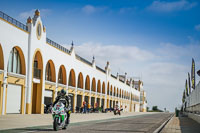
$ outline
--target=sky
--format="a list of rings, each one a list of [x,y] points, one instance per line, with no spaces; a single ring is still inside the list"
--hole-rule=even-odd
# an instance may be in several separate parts
[[[185,89],[185,82],[188,72],[191,72],[191,66],[192,58],[194,58],[196,65],[196,70],[200,70],[200,1],[196,0],[129,0],[67,0],[39,0],[30,1],[24,0],[1,0],[0,10],[23,23],[26,23],[26,19],[30,16],[33,16],[35,10],[39,8],[42,20],[47,32],[47,37],[64,46],[70,48],[72,39],[75,45],[75,52],[90,61],[94,55],[97,66],[104,68],[108,60],[110,62],[112,74],[116,75],[117,73],[122,74],[127,73],[129,77],[140,77],[144,83],[144,89],[147,93],[147,97],[148,107],[157,106],[161,109],[168,108],[166,109],[173,112],[175,107],[179,107],[181,104],[183,90]],[[196,82],[199,83],[199,78],[196,74]]]

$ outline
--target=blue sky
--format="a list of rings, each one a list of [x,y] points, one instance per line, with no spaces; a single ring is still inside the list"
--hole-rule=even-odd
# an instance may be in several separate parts
[[[123,73],[127,72],[131,76],[140,76],[144,81],[144,86],[148,96],[148,103],[150,107],[153,105],[157,105],[162,109],[165,107],[173,112],[174,107],[180,105],[185,80],[187,77],[187,72],[190,72],[191,62],[192,56],[196,62],[196,69],[199,69],[200,61],[200,2],[192,0],[142,0],[144,1],[138,0],[101,0],[97,1],[87,0],[70,0],[66,1],[62,0],[55,0],[29,1],[15,0],[11,1],[7,0],[3,0],[1,3],[1,10],[11,16],[25,23],[28,16],[33,16],[34,9],[40,9],[43,22],[47,30],[47,36],[51,39],[69,48],[72,40],[74,41],[76,52],[91,61],[93,54],[96,58],[96,64],[104,68],[107,60],[111,62],[112,73],[115,74],[118,72]]]

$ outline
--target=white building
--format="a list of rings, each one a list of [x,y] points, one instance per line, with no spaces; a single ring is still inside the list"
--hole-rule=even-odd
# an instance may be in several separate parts
[[[116,103],[126,111],[131,111],[140,112],[140,103],[139,99],[140,95],[140,90],[135,89],[133,86],[133,81],[127,79],[125,74],[124,80],[119,79],[119,76],[114,76],[110,73],[112,72],[108,61],[104,70],[95,65],[95,59],[93,59],[92,63],[77,55],[73,46],[69,50],[51,40],[46,37],[46,30],[42,23],[40,13],[37,9],[33,18],[28,18],[26,25],[25,25],[10,17],[2,12],[0,12],[0,114],[14,113],[29,114],[44,114],[44,105],[55,100],[55,97],[58,91],[62,89],[66,89],[67,93],[71,93],[73,112],[76,106],[81,106],[84,100],[94,107],[94,103],[98,103],[100,107],[102,106],[105,108],[113,107]]]

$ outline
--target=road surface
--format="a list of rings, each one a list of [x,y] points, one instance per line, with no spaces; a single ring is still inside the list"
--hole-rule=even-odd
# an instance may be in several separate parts
[[[127,117],[126,118],[112,119],[107,120],[95,121],[86,122],[76,123],[70,124],[66,130],[60,130],[55,132],[58,133],[62,133],[66,132],[73,133],[151,133],[161,126],[161,124],[165,122],[172,114],[166,113],[161,113],[157,114],[152,114],[135,116]],[[53,128],[54,127],[50,126],[42,127],[35,127],[31,128],[17,129],[10,130],[7,132],[28,132],[26,133],[34,132],[45,133],[50,132],[54,133]]]

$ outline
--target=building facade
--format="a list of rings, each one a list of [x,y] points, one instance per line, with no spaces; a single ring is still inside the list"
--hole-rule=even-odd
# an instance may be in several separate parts
[[[72,104],[72,111],[74,111],[76,107],[81,107],[84,100],[92,106],[95,106],[95,102],[101,107],[108,108],[113,107],[117,104],[127,112],[140,112],[140,89],[136,89],[134,86],[134,81],[131,79],[127,79],[125,74],[122,80],[119,75],[115,76],[111,74],[111,70],[109,62],[107,62],[105,69],[96,66],[94,57],[92,63],[86,60],[75,53],[73,42],[70,50],[69,50],[46,37],[46,28],[43,26],[39,11],[37,9],[33,18],[28,17],[26,25],[23,24],[0,11],[0,87],[0,115],[4,115],[9,113],[32,114],[44,114],[44,104],[48,104],[55,100],[57,92],[62,89],[66,89],[67,93],[71,94]]]

